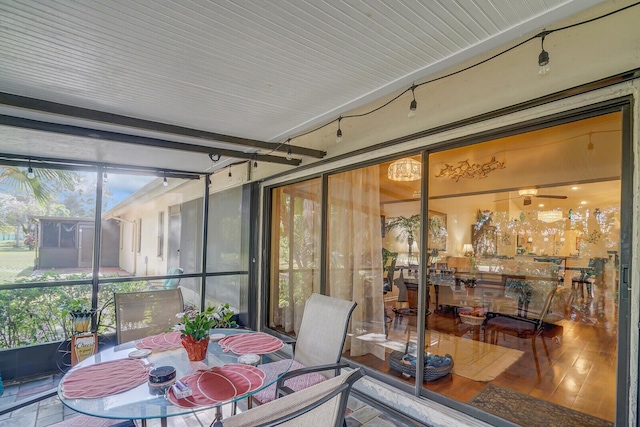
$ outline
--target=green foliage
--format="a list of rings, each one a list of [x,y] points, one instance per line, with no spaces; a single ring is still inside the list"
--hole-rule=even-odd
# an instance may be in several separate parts
[[[91,285],[62,285],[58,286],[0,290],[0,348],[6,349],[28,345],[62,340],[68,338],[73,332],[71,316],[68,315],[71,308],[77,305],[88,307],[88,303],[91,299]],[[99,301],[97,313],[98,333],[109,332],[115,324],[115,314],[112,301],[114,292],[130,292],[143,289],[146,285],[146,281],[133,281],[122,283],[109,283],[101,284],[99,290]],[[62,276],[55,272],[48,272],[40,276],[34,276],[19,278],[18,283],[46,282],[64,282],[70,280],[80,280],[90,278],[85,274],[75,274]]]
[[[399,241],[403,241],[405,240],[412,243],[419,232],[420,224],[420,215],[416,215],[409,217],[400,216],[390,221],[387,225],[387,231],[390,231],[396,228],[400,230],[398,234],[396,239]]]
[[[66,301],[58,307],[63,315],[72,314],[76,314],[85,313],[87,314],[91,312],[91,308],[88,300],[82,299],[75,299]]]
[[[205,311],[191,315],[188,313],[178,313],[176,317],[182,317],[183,321],[182,325],[177,325],[177,330],[183,334],[192,336],[197,341],[209,336],[210,329],[215,328],[225,328],[235,326],[236,322],[231,320],[234,314],[230,309],[229,303],[227,303],[216,307],[208,307]]]

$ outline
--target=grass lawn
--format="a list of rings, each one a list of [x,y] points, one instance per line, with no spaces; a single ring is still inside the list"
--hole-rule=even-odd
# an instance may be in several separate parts
[[[0,241],[0,285],[6,283],[13,283],[18,276],[28,276],[33,272],[36,250],[29,250],[25,245],[18,248],[14,248],[15,240],[9,240],[5,241]]]

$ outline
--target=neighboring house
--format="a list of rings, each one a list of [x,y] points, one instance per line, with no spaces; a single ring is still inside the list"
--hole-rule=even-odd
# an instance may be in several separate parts
[[[201,261],[200,256],[202,245],[202,189],[200,181],[172,179],[170,186],[162,186],[162,180],[158,179],[149,183],[123,200],[103,215],[106,220],[118,222],[120,232],[120,242],[117,252],[119,267],[137,276],[157,276],[167,274],[170,268],[180,267],[186,272],[192,273],[200,270]],[[182,279],[180,283],[186,301],[194,303],[199,301],[197,294],[198,288],[194,280]]]
[[[38,242],[35,246],[36,250],[35,270],[70,268],[90,268],[92,264],[94,237],[94,220],[89,218],[36,216],[29,218],[35,226],[33,238]],[[104,220],[102,226],[100,267],[118,267],[118,253],[120,229],[119,223],[113,220]]]

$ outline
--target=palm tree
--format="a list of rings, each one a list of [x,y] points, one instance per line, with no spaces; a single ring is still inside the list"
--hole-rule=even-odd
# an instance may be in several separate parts
[[[396,238],[399,241],[406,241],[409,247],[408,250],[408,259],[411,260],[412,254],[412,246],[419,231],[420,225],[420,215],[416,214],[409,217],[400,216],[390,221],[387,225],[387,232],[397,228],[400,230]]]
[[[67,189],[73,189],[74,185],[74,174],[68,171],[56,169],[51,169],[33,168],[34,178],[28,178],[26,169],[13,166],[4,165],[0,167],[0,182],[21,191],[30,191],[42,206],[50,202],[54,193],[54,189],[44,183],[51,182],[55,182],[60,184]]]
[[[29,169],[14,166],[2,165],[0,168],[0,184],[5,184],[9,187],[16,189],[19,192],[32,193],[35,199],[40,206],[45,206],[51,203],[59,188],[67,190],[73,190],[75,182],[76,174],[67,170],[35,168],[31,169],[34,175],[31,179],[28,176]],[[16,247],[20,246],[20,242],[18,238],[21,226],[26,235],[26,228],[24,224],[26,217],[24,217],[15,224],[16,243]]]

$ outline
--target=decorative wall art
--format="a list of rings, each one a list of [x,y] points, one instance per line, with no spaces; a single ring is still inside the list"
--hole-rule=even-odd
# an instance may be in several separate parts
[[[446,250],[447,244],[447,215],[443,213],[434,211],[429,211],[428,226],[428,237],[429,241],[428,245],[429,249]]]
[[[461,178],[470,179],[477,178],[478,179],[486,178],[489,173],[495,170],[505,168],[505,161],[501,162],[496,160],[495,156],[492,156],[490,161],[482,164],[478,163],[469,164],[469,159],[458,162],[456,166],[444,163],[445,165],[435,177],[438,178],[444,177],[454,179],[457,183]]]

